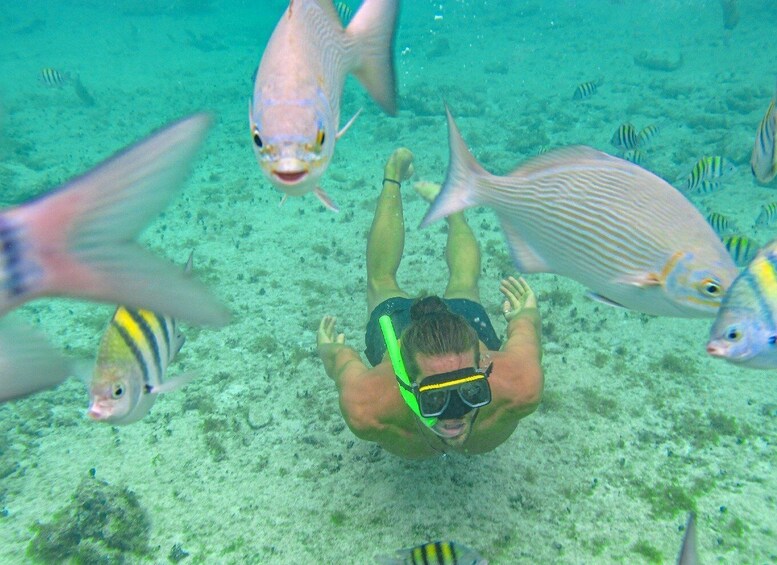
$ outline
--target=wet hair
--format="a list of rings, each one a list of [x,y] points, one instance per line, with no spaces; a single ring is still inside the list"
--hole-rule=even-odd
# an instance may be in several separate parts
[[[456,354],[474,351],[476,367],[479,362],[479,339],[476,332],[463,317],[450,311],[442,299],[436,296],[429,296],[416,299],[410,310],[411,322],[401,335],[401,353],[408,375],[413,379],[421,372],[416,359],[417,354],[432,356],[452,353]]]

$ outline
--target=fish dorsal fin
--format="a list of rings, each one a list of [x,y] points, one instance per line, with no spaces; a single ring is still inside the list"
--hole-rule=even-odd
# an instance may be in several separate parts
[[[353,124],[357,118],[362,112],[363,108],[360,108],[354,115],[340,130],[336,135],[336,139],[339,140],[347,131]]]
[[[517,269],[522,273],[531,273],[552,272],[552,270],[533,248],[521,237],[510,223],[500,219],[500,222],[511,252],[512,257]]]
[[[547,173],[551,170],[557,167],[566,167],[573,163],[578,163],[581,161],[596,161],[599,165],[605,162],[619,161],[619,159],[613,156],[585,145],[574,145],[551,150],[543,154],[533,157],[508,175],[510,176],[529,177],[539,173]]]

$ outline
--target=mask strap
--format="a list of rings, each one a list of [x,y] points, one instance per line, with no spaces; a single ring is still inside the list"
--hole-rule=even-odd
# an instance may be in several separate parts
[[[427,418],[421,415],[417,399],[412,391],[413,389],[402,358],[398,341],[389,315],[384,315],[379,318],[379,324],[386,344],[387,350],[399,387],[400,392],[405,402],[408,406],[419,418],[428,427],[434,426],[437,422],[437,418]]]

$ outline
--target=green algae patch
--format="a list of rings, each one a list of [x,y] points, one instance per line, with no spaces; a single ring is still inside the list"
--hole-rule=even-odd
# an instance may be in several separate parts
[[[27,556],[38,563],[58,563],[69,562],[82,564],[101,563],[124,563],[130,555],[141,556],[149,552],[150,521],[145,510],[140,504],[135,494],[128,489],[116,487],[93,477],[86,477],[78,486],[69,504],[58,511],[49,523],[36,523],[32,528],[35,533],[27,548]]]

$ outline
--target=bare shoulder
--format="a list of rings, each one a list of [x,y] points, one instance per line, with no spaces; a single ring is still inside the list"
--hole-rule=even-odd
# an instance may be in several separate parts
[[[350,428],[361,437],[382,430],[388,422],[395,420],[398,416],[404,413],[404,406],[401,396],[398,392],[396,382],[390,364],[382,363],[348,380],[347,386],[343,387],[340,392],[340,402],[343,415]]]
[[[495,401],[505,401],[506,403],[520,406],[530,404],[538,403],[541,397],[544,383],[544,377],[541,365],[539,352],[526,351],[527,355],[518,355],[514,352],[506,351],[489,351],[488,354],[495,366],[489,379]]]

